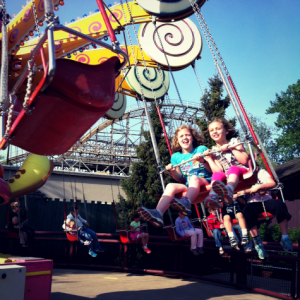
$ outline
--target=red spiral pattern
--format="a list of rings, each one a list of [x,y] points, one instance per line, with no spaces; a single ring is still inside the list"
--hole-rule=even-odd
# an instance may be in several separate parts
[[[101,27],[102,29],[102,25],[101,23],[96,21],[97,22],[94,22],[90,24],[88,29],[89,31],[89,33],[94,33],[100,31]]]
[[[108,60],[108,57],[101,57],[98,61],[99,64],[103,63]]]
[[[88,55],[84,54],[81,54],[77,55],[75,59],[79,62],[87,64],[91,63],[90,62],[90,57]]]
[[[31,17],[33,14],[32,8],[28,9],[27,9],[23,16],[23,21],[25,22],[29,21]]]
[[[71,29],[75,30],[81,33],[81,28],[77,27],[71,27]],[[69,38],[73,38],[76,39],[77,37],[77,36],[70,34],[69,33]]]
[[[122,11],[118,9],[115,9],[113,12],[114,15],[119,22],[122,18],[123,16],[123,15]],[[111,14],[109,17],[110,22],[114,22],[112,23],[118,22],[113,17]]]

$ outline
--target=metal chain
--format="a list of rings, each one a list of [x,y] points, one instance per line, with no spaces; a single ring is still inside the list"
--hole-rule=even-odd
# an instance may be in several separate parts
[[[195,74],[198,84],[202,94],[203,97],[204,95],[204,90],[200,77],[195,65],[195,61],[193,61],[192,64],[191,64]]]
[[[231,75],[230,74],[220,53],[207,25],[201,12],[201,10],[195,0],[189,0],[197,18],[199,23],[206,38],[207,42],[208,42],[206,34],[203,28],[203,26],[200,20],[200,17],[203,23],[209,37],[214,49],[216,52],[222,66],[227,77]],[[215,61],[216,59],[215,54],[214,54],[212,49],[210,43],[208,43],[210,49],[213,55],[214,59]],[[232,80],[231,78],[231,80],[233,85],[240,100],[242,104],[243,105],[242,101],[238,93]]]
[[[36,26],[36,30],[38,34],[38,37],[40,37],[39,22],[37,15],[35,4],[35,0],[32,0],[32,6],[35,22]]]
[[[28,63],[28,70],[29,72],[27,78],[27,84],[26,93],[24,99],[23,108],[26,109],[28,108],[28,104],[27,103],[30,97],[32,86],[33,77],[35,65],[35,64],[36,63],[31,60],[29,60]]]
[[[165,51],[164,48],[160,35],[158,29],[157,31],[156,20],[154,19],[153,18],[152,22],[154,26],[156,31],[162,48],[166,61],[168,65],[169,71],[172,77],[173,82],[175,86],[179,99],[182,106],[183,106],[182,98],[181,98],[178,87],[177,86],[173,73],[171,68]]]
[[[5,139],[8,139],[9,133],[12,123],[12,118],[13,110],[14,106],[13,101],[11,94],[10,93],[9,98],[10,105],[9,109],[7,122],[6,126],[6,130],[4,136]]]

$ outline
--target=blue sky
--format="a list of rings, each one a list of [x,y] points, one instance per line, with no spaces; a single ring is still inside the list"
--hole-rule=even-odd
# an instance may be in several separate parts
[[[247,111],[257,116],[262,117],[267,124],[273,125],[277,117],[265,115],[265,111],[270,105],[270,101],[275,99],[275,94],[286,90],[289,85],[295,83],[300,77],[300,61],[299,57],[300,51],[300,0],[270,0],[266,1],[254,0],[250,1],[242,0],[211,0],[206,2],[202,9],[203,15],[221,53]],[[198,102],[201,94],[191,67],[174,73],[182,98],[187,101]],[[65,5],[58,12],[62,24],[97,9],[96,0],[65,0]],[[213,75],[216,71],[211,54],[205,41],[202,53],[202,59],[196,63],[202,82],[206,86],[207,79]],[[26,1],[22,0],[7,1],[7,12],[11,15],[18,12]],[[170,86],[170,99],[178,98],[173,84]],[[191,18],[201,31],[196,18],[192,16]],[[227,113],[230,117],[234,114],[231,108]],[[116,1],[106,0],[107,5]]]

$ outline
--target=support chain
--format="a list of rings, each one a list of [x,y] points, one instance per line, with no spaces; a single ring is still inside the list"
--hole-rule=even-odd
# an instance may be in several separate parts
[[[32,86],[33,77],[35,66],[35,62],[34,62],[31,60],[29,60],[28,63],[28,69],[27,84],[26,93],[24,99],[23,108],[26,110],[28,107],[28,103],[27,103],[30,97]]]
[[[195,65],[195,61],[193,61],[192,64],[191,64],[195,74],[196,78],[198,82],[198,84],[202,94],[203,97],[204,95],[204,90],[200,77]]]
[[[32,6],[34,18],[35,20],[36,30],[38,34],[38,38],[39,37],[41,36],[39,28],[39,21],[37,15],[35,4],[35,0],[32,0]]]
[[[144,106],[146,116],[148,123],[150,135],[157,164],[157,167],[160,171],[162,168],[162,166],[157,143],[151,119],[147,105],[144,95],[140,77],[137,66],[137,60],[134,53],[133,45],[128,26],[127,18],[125,12],[122,0],[120,2],[125,21],[127,33],[129,38],[132,53],[134,61],[135,67],[136,72],[140,86],[141,92],[141,96]],[[140,44],[135,26],[129,6],[128,2],[129,1],[125,0],[127,5],[128,13],[129,11],[130,20],[134,30],[135,36],[138,42],[138,44],[143,60],[147,76],[153,95],[156,106],[158,107],[158,103],[153,88],[152,83],[148,75],[148,70],[142,50],[142,48]],[[164,177],[160,173],[160,179],[163,191],[165,189]],[[171,223],[173,224],[172,216],[168,208],[168,212]]]
[[[11,94],[9,96],[9,103],[10,103],[8,115],[6,127],[6,130],[4,136],[5,139],[8,139],[9,133],[12,123],[12,118],[13,110],[14,106],[13,101]]]

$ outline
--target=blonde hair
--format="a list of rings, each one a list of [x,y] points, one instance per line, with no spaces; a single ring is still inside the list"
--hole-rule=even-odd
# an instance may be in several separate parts
[[[193,147],[195,148],[204,143],[204,138],[198,131],[198,130],[189,125],[181,125],[176,129],[175,134],[172,141],[172,150],[175,152],[177,152],[181,150],[181,147],[178,141],[178,134],[181,130],[186,129],[188,129],[190,132],[193,138]]]
[[[229,140],[233,137],[236,132],[236,131],[232,125],[224,118],[219,118],[221,119],[214,119],[208,126],[208,128],[206,132],[209,136],[210,138],[209,130],[209,126],[213,123],[217,122],[222,124],[224,129],[229,132],[226,135],[226,139]]]

